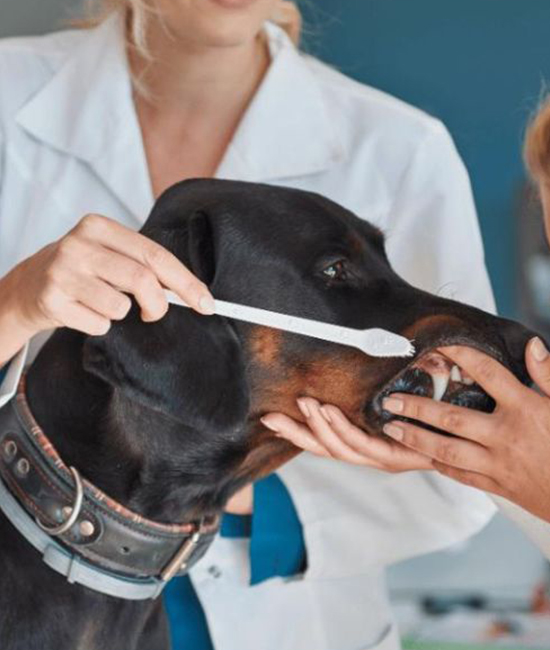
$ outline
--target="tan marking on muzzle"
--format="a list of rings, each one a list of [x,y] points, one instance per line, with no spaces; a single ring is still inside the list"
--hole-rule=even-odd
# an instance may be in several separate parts
[[[263,366],[272,366],[278,363],[283,334],[280,330],[264,327],[255,327],[252,333],[250,341],[251,352],[255,359]]]
[[[296,403],[297,397],[310,396],[321,402],[336,405],[358,426],[364,425],[362,407],[369,392],[373,389],[377,374],[372,372],[375,362],[359,352],[343,348],[336,351],[335,347],[335,354],[319,356],[304,360],[299,364],[261,377],[252,392],[252,413],[262,415],[268,412],[281,412],[301,421],[304,419]]]

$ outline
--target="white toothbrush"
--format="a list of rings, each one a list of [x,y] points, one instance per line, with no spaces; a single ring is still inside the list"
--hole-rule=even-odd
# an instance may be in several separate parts
[[[369,356],[380,357],[412,357],[415,353],[415,349],[411,341],[404,337],[380,328],[360,330],[303,318],[220,300],[215,300],[215,314],[259,325],[282,330],[335,343],[357,348]],[[171,291],[165,291],[168,303],[184,307],[190,307]]]

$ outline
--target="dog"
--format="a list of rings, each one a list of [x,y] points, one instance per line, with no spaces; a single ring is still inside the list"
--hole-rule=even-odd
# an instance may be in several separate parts
[[[259,422],[262,415],[276,410],[303,421],[295,399],[306,395],[339,406],[352,422],[371,435],[380,435],[389,416],[382,408],[382,399],[394,391],[411,392],[486,411],[494,409],[493,400],[465,376],[451,375],[443,390],[434,388],[433,373],[452,366],[436,349],[442,345],[465,344],[485,351],[504,364],[524,383],[528,383],[523,350],[532,333],[517,324],[412,287],[392,270],[385,251],[383,234],[376,227],[322,196],[294,189],[219,180],[190,180],[171,187],[158,200],[141,232],[170,250],[209,287],[216,298],[361,329],[379,326],[414,340],[417,352],[414,358],[375,359],[348,347],[216,316],[203,316],[182,307],[171,307],[166,316],[156,323],[142,323],[135,303],[125,320],[113,323],[106,336],[93,337],[62,328],[51,336],[27,373],[25,394],[21,396],[31,425],[45,435],[64,464],[78,469],[85,478],[122,508],[164,525],[218,518],[229,498],[245,485],[272,472],[300,452],[289,443],[276,437]],[[161,650],[169,648],[169,633],[161,599],[134,601],[108,596],[70,582],[50,569],[0,512],[0,644],[3,650]],[[15,454],[13,444],[3,450]]]

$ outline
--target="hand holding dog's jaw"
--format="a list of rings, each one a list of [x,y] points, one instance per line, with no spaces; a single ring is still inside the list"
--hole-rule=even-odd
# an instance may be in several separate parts
[[[297,402],[305,418],[305,423],[301,423],[281,413],[270,413],[262,418],[262,422],[278,436],[287,440],[298,447],[318,456],[335,459],[353,464],[391,472],[433,469],[432,461],[424,455],[407,448],[401,444],[388,438],[373,436],[351,423],[338,407],[331,405],[322,405],[314,398],[302,398]]]
[[[485,354],[470,348],[448,348],[441,350],[472,377],[498,403],[495,411],[489,414],[409,394],[395,394],[385,400],[384,407],[399,418],[406,418],[410,421],[394,420],[383,429],[390,438],[373,437],[352,424],[336,406],[322,405],[313,398],[299,399],[298,404],[306,419],[306,424],[299,423],[280,413],[271,413],[262,418],[262,422],[279,436],[316,455],[392,472],[415,470],[435,470],[464,484],[496,494],[516,503],[537,516],[550,522],[550,373],[550,356],[541,340],[533,338],[526,350],[526,361],[531,377],[543,394],[539,394],[524,385],[505,368]],[[451,437],[421,428],[422,422],[449,433]]]
[[[394,423],[388,433],[412,449],[430,456],[439,472],[463,483],[504,497],[550,523],[550,403],[550,356],[541,340],[536,338],[528,344],[526,351],[526,363],[531,377],[540,390],[540,394],[522,384],[506,369],[485,354],[469,348],[448,348],[445,353],[468,371],[471,375],[497,402],[497,407],[491,415],[407,395],[396,395],[387,406],[395,414],[417,420],[421,426],[405,422]],[[453,435],[448,438],[421,428],[422,422]]]

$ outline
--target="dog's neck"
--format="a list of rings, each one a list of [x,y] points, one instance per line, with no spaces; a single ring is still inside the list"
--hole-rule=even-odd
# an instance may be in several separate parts
[[[82,366],[83,335],[67,330],[60,330],[48,341],[29,370],[27,377],[27,396],[33,415],[66,464],[75,466],[84,476],[113,498],[132,510],[157,521],[175,523],[190,521],[204,515],[218,514],[231,491],[229,477],[220,479],[220,458],[211,458],[211,452],[201,441],[200,433],[187,428],[180,422],[129,399],[121,392],[86,372]],[[212,476],[218,477],[215,484]]]

